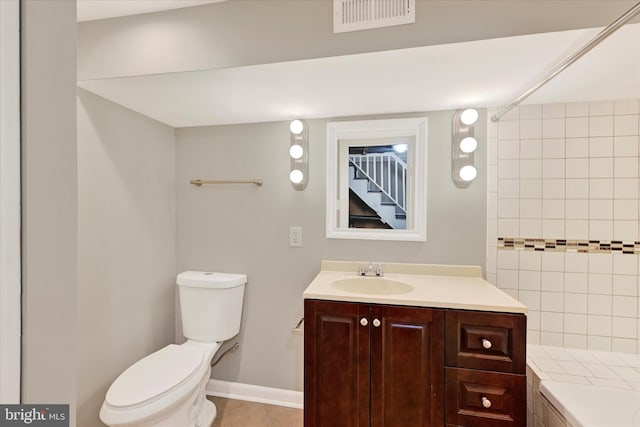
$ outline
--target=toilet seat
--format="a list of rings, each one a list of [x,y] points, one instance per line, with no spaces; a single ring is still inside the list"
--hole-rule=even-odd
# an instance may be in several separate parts
[[[105,402],[115,409],[122,409],[145,405],[166,395],[170,394],[192,378],[200,368],[203,358],[203,352],[198,347],[171,344],[141,359],[126,370],[116,379],[107,392]]]
[[[189,411],[205,383],[209,380],[210,370],[209,362],[220,347],[220,343],[188,341],[183,344],[167,346],[137,362],[119,376],[108,391],[100,411],[100,419],[109,426],[140,426],[154,425],[158,417],[166,417],[181,411]],[[144,375],[153,382],[154,386],[142,382],[136,383],[134,378],[139,375]],[[171,427],[182,426],[184,422],[173,419],[169,416],[166,426]],[[172,380],[163,380],[162,377],[170,377]],[[181,363],[176,359],[181,358]],[[129,391],[127,387],[134,389]],[[146,360],[154,356],[151,360]]]

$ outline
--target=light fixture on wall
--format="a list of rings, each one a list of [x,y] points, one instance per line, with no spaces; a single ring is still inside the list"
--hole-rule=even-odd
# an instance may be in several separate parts
[[[289,128],[290,132],[290,146],[289,150],[290,160],[290,171],[289,178],[293,186],[297,190],[302,190],[306,187],[308,180],[308,129],[307,125],[304,121],[296,119],[290,122]]]
[[[470,108],[471,109],[458,110],[455,112],[452,123],[452,145],[451,149],[452,157],[452,166],[451,168],[453,181],[458,188],[467,188],[477,176],[477,170],[474,164],[474,153],[478,146],[478,142],[474,135],[474,130],[479,118],[479,114],[477,110]]]

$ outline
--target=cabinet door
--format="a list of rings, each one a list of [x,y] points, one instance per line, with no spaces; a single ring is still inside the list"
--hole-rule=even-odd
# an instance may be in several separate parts
[[[443,346],[444,314],[442,310],[421,308],[373,305],[372,309],[371,322],[372,327],[371,370],[371,427],[423,427],[444,425],[444,351]]]
[[[369,321],[369,305],[363,304],[313,300],[305,300],[305,333],[304,340],[305,362],[304,413],[305,427],[369,427],[370,344]]]

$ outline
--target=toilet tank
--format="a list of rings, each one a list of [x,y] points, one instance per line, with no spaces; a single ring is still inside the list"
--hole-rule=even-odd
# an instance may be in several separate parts
[[[179,293],[183,334],[186,338],[200,341],[219,342],[229,339],[238,334],[241,320],[244,290],[247,279],[246,275],[214,272],[186,271],[178,275],[177,282]]]

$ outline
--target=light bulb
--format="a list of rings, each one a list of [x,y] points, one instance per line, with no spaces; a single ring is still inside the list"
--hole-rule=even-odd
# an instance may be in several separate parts
[[[461,151],[465,153],[471,153],[475,151],[478,145],[477,141],[475,138],[471,137],[465,137],[465,138],[461,140],[459,146]]]
[[[469,126],[475,123],[478,119],[479,115],[477,110],[473,109],[466,109],[461,113],[460,118],[461,122],[466,125]]]
[[[395,144],[397,145],[393,145],[394,152],[395,151],[399,153],[403,153],[407,151],[408,149],[408,144]]]
[[[290,173],[290,181],[295,184],[298,184],[302,182],[304,178],[304,175],[302,171],[295,169],[297,170],[292,170]]]
[[[304,151],[302,146],[297,144],[295,144],[290,147],[289,153],[290,155],[293,159],[300,159],[303,155]]]
[[[290,122],[290,132],[296,135],[300,134],[303,130],[304,129],[304,125],[301,121],[296,119]]]
[[[460,179],[467,182],[471,181],[476,178],[477,174],[477,171],[475,167],[471,165],[466,165],[460,169],[459,174]]]

